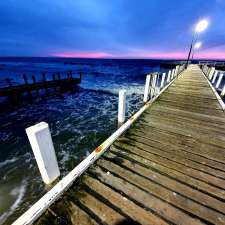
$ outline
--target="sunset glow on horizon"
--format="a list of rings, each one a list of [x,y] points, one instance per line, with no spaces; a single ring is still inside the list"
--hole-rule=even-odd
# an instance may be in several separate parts
[[[112,55],[102,52],[76,52],[78,53],[70,52],[65,52],[61,53],[56,53],[50,54],[50,56],[66,58],[104,58],[111,57]]]
[[[111,54],[103,52],[76,52],[78,53],[72,52],[62,52],[64,53],[59,53],[49,54],[50,57],[74,58],[107,58],[112,59],[116,58],[127,59],[180,59],[184,60],[187,59],[187,52],[178,52],[158,53],[139,53],[115,54]],[[215,60],[221,59],[225,59],[225,52],[213,51],[212,52],[208,51],[209,52],[201,52],[195,53],[195,59],[217,59]]]

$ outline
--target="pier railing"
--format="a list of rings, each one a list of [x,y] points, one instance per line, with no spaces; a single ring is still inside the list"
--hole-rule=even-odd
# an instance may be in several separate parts
[[[63,178],[48,192],[32,206],[20,217],[12,225],[20,225],[31,224],[54,202],[71,186],[76,179],[80,176],[105,152],[106,152],[116,139],[122,135],[159,96],[175,81],[185,68],[185,65],[180,65],[164,74],[154,73],[146,76],[146,82],[144,91],[143,106],[132,116],[126,120],[125,116],[126,108],[125,110],[126,91],[122,89],[119,93],[118,114],[118,122],[120,126],[116,131],[99,146],[88,156],[70,172]],[[53,183],[52,182],[61,175],[60,174],[54,148],[49,130],[48,123],[42,122],[26,129],[27,134],[36,160],[43,180],[47,184]]]
[[[201,66],[207,65],[210,66],[225,66],[225,62],[219,61],[199,61],[198,65],[199,64]]]
[[[223,99],[225,95],[225,84],[224,71],[215,70],[217,69],[213,66],[209,66],[205,64],[201,66],[202,71],[208,81],[210,85],[210,86],[215,93],[216,96],[219,101],[219,102],[222,107],[224,111],[225,109],[225,105]]]

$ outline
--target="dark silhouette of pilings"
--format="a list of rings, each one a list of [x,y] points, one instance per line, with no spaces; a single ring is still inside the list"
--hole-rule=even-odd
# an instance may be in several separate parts
[[[79,78],[74,78],[73,76],[73,72],[69,70],[66,74],[66,78],[62,78],[60,72],[54,73],[53,72],[51,81],[46,79],[46,75],[43,71],[42,75],[42,79],[38,82],[34,74],[31,75],[32,82],[29,82],[26,74],[21,75],[23,76],[24,84],[20,85],[13,85],[11,79],[7,78],[5,80],[7,84],[7,87],[0,88],[0,97],[6,96],[7,97],[14,103],[19,103],[19,102],[24,94],[26,94],[31,98],[37,96],[39,96],[40,90],[45,90],[45,94],[48,95],[49,93],[49,89],[67,91],[65,90],[71,89],[76,85],[80,83],[82,78],[81,72]],[[35,92],[35,96],[31,93]]]

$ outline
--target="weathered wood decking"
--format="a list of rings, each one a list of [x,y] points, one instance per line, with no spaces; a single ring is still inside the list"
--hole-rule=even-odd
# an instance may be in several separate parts
[[[79,182],[75,183],[63,196],[60,200],[53,205],[35,224],[74,224],[78,225],[93,224],[128,224],[133,220],[140,224],[185,224],[225,224],[225,119],[224,114],[215,96],[201,72],[197,66],[191,66],[160,96],[128,131],[112,145],[110,151],[106,152],[82,177]]]

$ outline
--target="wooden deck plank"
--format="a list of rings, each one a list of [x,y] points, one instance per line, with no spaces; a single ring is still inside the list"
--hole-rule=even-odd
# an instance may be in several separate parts
[[[103,168],[97,167],[94,171],[93,173],[97,173],[100,180],[119,192],[123,193],[128,198],[145,207],[149,210],[152,210],[159,215],[169,221],[176,224],[202,224],[199,219],[193,218],[187,214],[156,197],[137,187],[136,185],[132,184],[121,178],[113,175],[110,173],[106,173],[108,172],[101,169]]]
[[[216,161],[216,162],[225,163],[225,157],[223,153],[224,150],[220,147],[213,145],[209,143],[204,143],[205,140],[202,140],[196,139],[192,137],[186,136],[182,134],[175,133],[171,131],[166,131],[162,129],[156,128],[151,126],[147,126],[147,128],[144,126],[145,131],[150,130],[152,131],[151,136],[154,140],[159,140],[166,143],[166,142],[170,143],[175,146],[180,147],[178,146],[182,145],[181,150],[183,146],[184,148],[185,146],[186,151],[192,152],[198,155],[203,156],[206,158]],[[140,129],[134,129],[135,131],[134,132],[138,131],[143,133],[143,129],[138,128]],[[159,137],[160,135],[160,139],[156,139]],[[141,127],[143,128],[143,124]]]
[[[129,133],[129,134],[132,139],[133,135],[134,137],[143,139],[143,138],[148,140],[148,142],[151,146],[155,146],[156,148],[170,153],[176,156],[176,155],[180,156],[185,159],[188,159],[201,164],[206,165],[211,168],[221,171],[225,172],[225,162],[224,164],[211,159],[206,157],[204,157],[204,155],[197,154],[193,151],[190,151],[188,150],[192,148],[186,148],[189,146],[183,146],[182,144],[176,143],[176,146],[172,143],[165,139],[161,140],[160,142],[159,138],[158,140],[156,135],[156,140],[154,137],[150,136],[143,136],[143,133],[138,130],[135,130],[135,133]]]
[[[111,152],[103,157],[131,171],[155,182],[163,186],[168,188],[168,189],[194,200],[195,201],[208,207],[209,206],[214,209],[224,214],[225,210],[225,203],[218,200],[208,195],[203,193],[200,191],[190,187],[182,183],[178,182],[170,177],[166,176],[165,174],[161,174],[159,171],[146,167],[142,164],[137,162],[138,161],[132,161],[130,158],[129,160],[118,155],[112,152]]]
[[[225,172],[217,169],[215,169],[206,165],[205,161],[201,161],[193,160],[185,156],[187,155],[183,153],[184,152],[176,154],[176,152],[172,150],[168,152],[168,149],[164,147],[162,148],[158,148],[155,143],[156,142],[149,142],[149,140],[145,137],[130,135],[129,139],[127,138],[126,138],[120,141],[123,143],[128,144],[129,142],[133,146],[136,144],[140,147],[146,151],[155,155],[157,155],[162,156],[162,157],[173,161],[184,165],[190,168],[196,169],[219,178],[220,178],[224,179],[225,175]],[[223,184],[224,180],[222,180]]]
[[[126,181],[135,185],[141,189],[165,201],[171,205],[172,206],[182,209],[195,216],[200,216],[198,217],[203,218],[211,222],[221,223],[222,219],[225,223],[225,215],[224,215],[199,204],[194,201],[193,201],[188,197],[184,197],[178,193],[172,191],[167,188],[160,185],[135,173],[121,167],[109,161],[103,160],[98,161],[98,165],[119,177]],[[217,219],[221,217],[221,220]],[[176,214],[178,213],[180,212],[176,212]]]
[[[89,176],[86,180],[85,178],[85,183],[93,192],[97,192],[100,197],[105,199],[105,201],[110,202],[110,205],[113,205],[114,208],[117,208],[117,210],[121,211],[134,221],[136,221],[142,224],[146,224],[147,225],[151,224],[156,225],[165,225],[169,223],[167,223],[149,211],[147,211],[122,195],[113,190],[102,183],[100,181]]]

